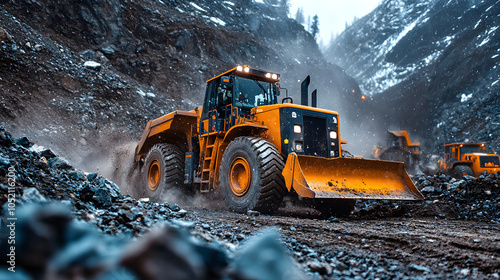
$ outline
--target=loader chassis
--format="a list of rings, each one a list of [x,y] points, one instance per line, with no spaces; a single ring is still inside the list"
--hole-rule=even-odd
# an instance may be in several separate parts
[[[289,193],[314,200],[317,209],[327,214],[348,214],[354,205],[353,198],[421,199],[421,195],[410,180],[401,163],[389,163],[388,167],[362,159],[341,159],[341,143],[337,112],[291,103],[279,103],[279,75],[239,66],[207,81],[205,100],[202,110],[177,111],[149,122],[136,148],[136,158],[144,175],[143,182],[145,194],[156,200],[163,200],[170,189],[198,190],[203,193],[220,190],[230,210],[238,212],[253,210],[270,213],[277,209],[284,195]],[[180,169],[184,170],[182,180],[178,177]],[[366,178],[359,178],[356,173],[363,173]],[[166,167],[167,162],[176,168]],[[180,150],[185,157],[179,158]],[[166,159],[159,159],[159,154]]]

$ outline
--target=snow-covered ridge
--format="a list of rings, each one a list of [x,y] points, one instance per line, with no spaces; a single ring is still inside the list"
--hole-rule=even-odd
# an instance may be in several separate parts
[[[461,42],[456,37],[463,34],[469,28],[482,30],[474,40],[475,47],[479,48],[487,46],[497,36],[499,24],[490,24],[496,20],[486,15],[481,16],[480,7],[490,12],[499,9],[499,3],[485,7],[486,2],[477,3],[473,1],[468,3],[451,1],[412,1],[406,0],[390,1],[386,0],[370,15],[357,22],[339,37],[327,52],[327,58],[345,68],[348,74],[353,75],[358,81],[365,94],[372,95],[382,92],[406,80],[415,72],[439,61],[443,53]],[[474,17],[478,18],[471,22]]]

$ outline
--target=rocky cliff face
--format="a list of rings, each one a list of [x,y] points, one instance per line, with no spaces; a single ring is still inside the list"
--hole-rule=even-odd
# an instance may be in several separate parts
[[[319,88],[319,102],[358,89],[357,84],[338,67],[326,63],[311,35],[299,24],[288,17],[281,7],[257,1],[232,0],[228,1],[156,1],[150,0],[128,1],[109,0],[21,1],[2,1],[0,8],[1,45],[0,62],[0,122],[15,134],[27,135],[45,145],[49,145],[75,162],[71,157],[96,156],[108,151],[110,143],[114,146],[125,140],[135,142],[140,136],[147,121],[177,109],[191,110],[202,104],[206,80],[238,64],[243,64],[283,74],[282,86],[298,101],[300,81],[309,73],[312,77],[312,86]],[[338,110],[338,103],[330,102],[323,107]]]
[[[454,141],[487,141],[498,147],[500,143],[500,135],[498,131],[500,124],[500,71],[498,67],[500,59],[500,4],[496,1],[450,1],[446,0],[420,1],[391,1],[387,0],[371,13],[356,22],[337,38],[328,50],[326,55],[329,60],[341,66],[358,81],[363,92],[371,96],[371,106],[386,129],[402,128],[410,130],[421,139],[425,139],[428,150],[439,150],[443,143]]]

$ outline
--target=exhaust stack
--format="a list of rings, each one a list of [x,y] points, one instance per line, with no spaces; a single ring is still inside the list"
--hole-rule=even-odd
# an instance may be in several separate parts
[[[310,77],[309,74],[301,84],[301,105],[308,106],[308,87],[310,83]]]
[[[312,93],[312,99],[311,106],[313,107],[317,107],[317,89],[315,89]]]

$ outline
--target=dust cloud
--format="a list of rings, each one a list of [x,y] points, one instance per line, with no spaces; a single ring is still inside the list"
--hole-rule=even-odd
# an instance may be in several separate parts
[[[171,189],[165,190],[162,196],[162,201],[170,203],[175,203],[180,205],[183,207],[191,207],[204,208],[218,210],[229,210],[221,194],[218,190],[212,192],[206,193],[200,193],[196,186],[184,186],[185,189],[181,190],[177,189]]]
[[[73,151],[72,157],[76,167],[89,172],[96,172],[109,179],[118,185],[122,194],[127,194],[136,199],[146,198],[142,181],[144,169],[134,159],[137,140],[133,140],[117,133],[111,133],[99,138],[89,152],[82,156],[82,151]],[[217,192],[212,192],[207,194],[199,192],[195,186],[189,186],[185,185],[182,189],[170,189],[164,191],[161,202],[167,202],[170,204],[177,204],[183,207],[190,206],[214,209],[227,209],[221,195]]]
[[[147,198],[144,191],[144,184],[142,184],[144,174],[144,170],[134,159],[137,142],[129,139],[119,139],[115,136],[110,136],[108,139],[104,138],[99,146],[99,150],[84,159],[79,165],[85,170],[89,170],[93,169],[105,177],[110,179],[119,186],[121,193],[129,195],[136,199]],[[177,204],[183,207],[187,206],[191,206],[214,209],[226,209],[222,198],[217,192],[206,194],[199,193],[195,186],[189,186],[185,185],[180,189],[168,189],[163,192],[161,202],[167,202],[171,204]],[[112,143],[121,143],[116,145]]]

